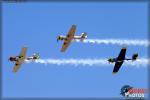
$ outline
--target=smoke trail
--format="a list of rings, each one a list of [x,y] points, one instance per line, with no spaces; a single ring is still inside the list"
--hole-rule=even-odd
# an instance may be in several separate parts
[[[40,60],[36,60],[35,63],[45,64],[60,65],[69,65],[80,66],[78,65],[82,66],[80,65],[85,66],[85,65],[88,66],[95,66],[93,65],[98,66],[109,66],[113,64],[109,64],[107,60],[108,59],[38,59]],[[145,58],[140,58],[142,59],[138,59],[135,61],[126,61],[124,62],[124,66],[134,66],[138,67],[145,66],[150,64],[150,60]]]
[[[143,58],[139,58],[141,59],[137,59],[136,61],[129,60],[131,61],[125,61],[125,66],[136,66],[137,67],[146,66],[150,65],[150,59]]]
[[[97,65],[106,65],[108,63],[107,60],[108,59],[104,60],[106,59],[41,59],[34,61],[37,63],[46,64],[50,64],[63,65],[67,64],[72,65],[76,65],[74,66],[81,65],[90,65],[88,66]]]
[[[150,46],[150,41],[146,40],[136,40],[122,39],[86,39],[82,41],[84,42],[83,43],[99,44],[110,44],[114,45],[112,44],[121,45],[127,45],[140,46]],[[76,42],[82,42],[79,40],[73,40]]]

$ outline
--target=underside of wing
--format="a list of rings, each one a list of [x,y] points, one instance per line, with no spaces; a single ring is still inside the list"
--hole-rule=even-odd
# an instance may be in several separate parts
[[[126,48],[122,48],[117,59],[118,60],[122,61],[123,60],[125,59],[126,52]]]
[[[19,58],[17,62],[16,60],[15,66],[13,68],[13,72],[17,72],[21,65],[23,61],[23,60],[20,59],[19,61]]]
[[[62,47],[61,52],[63,52],[67,49],[70,44],[71,41],[64,41],[64,43]]]
[[[76,25],[72,25],[72,26],[67,35],[65,40],[64,41],[61,51],[62,52],[63,52],[67,49],[71,42],[74,36],[76,29]]]
[[[116,62],[114,67],[113,72],[114,74],[118,72],[123,63],[123,61],[119,62]]]
[[[25,58],[26,57],[27,47],[23,47],[19,55],[19,57],[21,57]]]
[[[17,72],[24,60],[26,56],[27,48],[25,47],[23,47],[19,55],[14,67],[13,68],[13,72]]]

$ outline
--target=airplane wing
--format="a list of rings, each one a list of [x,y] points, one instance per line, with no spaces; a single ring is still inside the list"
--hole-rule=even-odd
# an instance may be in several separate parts
[[[23,47],[16,62],[14,67],[13,68],[13,72],[17,72],[24,60],[26,55],[27,49],[26,47]]]
[[[76,29],[76,25],[72,25],[72,26],[67,35],[65,40],[64,41],[63,45],[61,49],[61,52],[63,52],[67,49],[71,42],[74,36]]]
[[[117,62],[115,64],[113,71],[113,73],[117,73],[122,65],[124,61],[126,53],[126,48],[122,48],[120,52],[118,57],[117,58]]]
[[[113,72],[114,74],[118,72],[124,61],[120,61],[122,62],[116,62],[114,67]]]
[[[126,52],[126,48],[122,48],[120,52],[118,58],[117,56],[117,60],[124,60],[125,58]]]

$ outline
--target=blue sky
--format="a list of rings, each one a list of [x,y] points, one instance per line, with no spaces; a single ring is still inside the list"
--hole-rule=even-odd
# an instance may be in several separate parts
[[[18,54],[23,46],[27,46],[28,50],[27,55],[29,56],[36,52],[40,53],[42,59],[53,58],[57,59],[66,58],[84,58],[103,58],[116,57],[118,54],[122,46],[112,45],[95,45],[80,43],[72,43],[65,53],[61,53],[60,50],[62,43],[56,43],[56,37],[61,34],[65,35],[68,31],[72,24],[77,24],[77,29],[76,33],[78,36],[82,32],[88,32],[88,38],[94,38],[103,39],[107,38],[126,39],[148,39],[147,19],[148,5],[145,3],[116,3],[118,2],[110,3],[92,2],[88,3],[78,2],[60,2],[39,3],[29,2],[27,3],[3,3],[2,28],[2,47],[3,52],[2,59],[3,76],[2,81],[3,89],[3,97],[111,97],[121,97],[120,92],[120,88],[124,85],[130,85],[134,87],[143,88],[147,88],[148,83],[147,76],[147,68],[145,67],[140,68],[132,67],[122,67],[118,74],[112,76],[112,70],[114,66],[110,65],[109,67],[104,66],[100,67],[94,66],[91,67],[87,66],[83,67],[82,65],[77,67],[69,65],[55,66],[57,65],[45,65],[33,63],[27,64],[23,64],[21,68],[18,73],[14,74],[12,71],[14,64],[8,61],[9,56]],[[138,52],[140,57],[147,57],[147,48],[140,46],[127,46],[127,56],[131,56],[133,53]]]

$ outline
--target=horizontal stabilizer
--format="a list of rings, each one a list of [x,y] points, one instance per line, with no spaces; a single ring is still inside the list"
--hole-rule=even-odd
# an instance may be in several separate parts
[[[132,59],[132,60],[136,60],[138,58],[138,54],[136,53],[137,54],[133,54]]]

